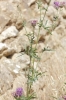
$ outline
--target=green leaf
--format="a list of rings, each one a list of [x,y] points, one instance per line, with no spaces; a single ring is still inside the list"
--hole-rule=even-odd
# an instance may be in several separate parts
[[[48,48],[44,48],[42,51],[42,52],[47,51],[52,51],[52,50]]]

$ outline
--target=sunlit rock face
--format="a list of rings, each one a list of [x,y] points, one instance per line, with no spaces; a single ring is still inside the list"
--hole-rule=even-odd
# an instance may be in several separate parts
[[[27,79],[25,76],[25,70],[28,70],[30,63],[30,59],[29,55],[26,54],[26,49],[29,47],[30,43],[28,38],[26,35],[30,33],[31,35],[33,28],[30,22],[33,19],[37,19],[37,23],[40,19],[40,12],[39,10],[36,1],[38,0],[0,0],[0,100],[14,100],[13,95],[12,97],[13,90],[14,92],[17,87],[22,87],[24,91],[24,94],[26,94],[26,85]],[[64,87],[66,89],[66,86],[63,84],[66,83],[66,6],[65,6],[60,9],[56,9],[53,5],[54,0],[51,0],[48,10],[46,14],[45,21],[43,21],[44,25],[47,21],[47,24],[45,24],[49,27],[53,25],[53,17],[56,16],[54,17],[58,16],[58,20],[56,21],[55,22],[55,26],[53,27],[52,33],[53,34],[49,34],[45,29],[41,29],[39,34],[39,38],[38,39],[39,43],[36,45],[37,41],[38,29],[39,29],[38,24],[35,27],[35,34],[33,47],[35,47],[36,46],[37,50],[37,54],[41,59],[39,62],[35,61],[34,64],[34,68],[40,72],[45,72],[45,75],[39,77],[37,81],[33,83],[32,88],[32,89],[36,94],[37,98],[34,100],[55,100],[53,97],[59,98],[66,93],[66,90],[64,91],[63,92]],[[45,7],[46,7],[49,2],[49,0],[43,0],[42,2],[42,6]],[[43,9],[41,18],[43,18],[45,12]],[[26,21],[27,23],[25,27],[24,28],[23,22]],[[49,50],[42,53],[42,51],[46,49],[48,49]],[[63,2],[63,0],[59,0],[62,2]]]
[[[26,1],[22,0],[2,0],[4,1],[0,0],[0,34],[3,30],[4,29],[12,25],[15,25],[19,31],[23,26],[22,27],[22,22],[25,18],[26,19],[30,18],[30,14],[29,16],[30,12],[31,14],[33,13],[29,11],[31,10],[28,11],[28,9],[31,9],[27,6],[29,6],[34,3],[35,3],[35,0],[24,0]],[[24,15],[27,14],[27,16]]]
[[[6,30],[2,32],[0,36],[1,36],[0,39],[1,37],[1,42],[7,39],[12,37],[16,37],[18,35],[18,31],[15,26],[12,26],[6,29]]]
[[[12,85],[14,78],[10,71],[8,69],[9,65],[5,64],[5,62],[6,58],[2,58],[0,61],[0,96],[3,94],[12,87]],[[3,64],[3,62],[4,62],[4,63]],[[6,68],[6,66],[7,66],[7,67]]]

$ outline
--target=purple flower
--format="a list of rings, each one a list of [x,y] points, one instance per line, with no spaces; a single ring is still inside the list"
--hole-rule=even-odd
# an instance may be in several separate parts
[[[66,100],[66,95],[61,97],[64,98],[62,99]]]
[[[58,6],[62,7],[65,6],[66,2],[60,2],[60,5]]]
[[[37,22],[37,20],[35,19],[33,20],[31,20],[31,24],[34,28],[36,26]]]
[[[59,4],[61,4],[57,1],[54,2],[54,7],[57,8],[59,8]]]
[[[61,7],[65,6],[66,2],[62,2],[56,1],[54,2],[54,6],[57,10],[60,6]]]
[[[22,96],[23,94],[23,90],[20,86],[19,89],[18,87],[14,93],[13,91],[13,96],[16,98]]]

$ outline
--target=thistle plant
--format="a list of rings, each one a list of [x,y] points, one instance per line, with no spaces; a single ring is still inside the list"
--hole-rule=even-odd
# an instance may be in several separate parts
[[[65,6],[66,2],[62,2],[56,1],[54,3],[54,7],[57,9],[62,7]]]
[[[45,17],[48,10],[48,8],[50,4],[51,0],[49,0],[49,3],[46,8],[42,7],[42,3],[41,0],[38,0],[37,2],[38,8],[40,12],[40,16],[39,20],[40,18],[39,23],[37,19],[34,19],[30,21],[31,26],[32,28],[32,32],[30,33],[28,33],[25,27],[26,36],[27,36],[30,43],[30,46],[26,48],[25,52],[28,56],[29,54],[30,60],[29,68],[27,70],[26,79],[27,77],[27,81],[26,85],[27,83],[26,95],[24,95],[23,87],[22,89],[21,87],[16,89],[16,90],[13,94],[14,98],[17,100],[32,100],[37,97],[36,96],[36,95],[32,89],[32,86],[35,81],[39,79],[37,78],[45,73],[43,73],[38,71],[34,68],[34,63],[36,60],[38,64],[38,60],[39,62],[41,58],[37,55],[38,51],[37,53],[37,45],[39,41],[39,39],[41,28],[45,29],[48,33],[51,33],[54,28],[53,26],[55,26],[55,21],[59,18],[56,16],[54,16],[53,21],[51,27],[47,26],[48,21],[46,21],[45,20]],[[37,41],[35,45],[35,47],[33,47],[35,35],[35,28],[37,24],[38,26],[38,30]],[[64,3],[54,2],[54,7],[57,9],[65,4],[66,3],[62,2]],[[52,50],[48,48],[44,48],[42,51],[42,53],[46,51],[50,51]],[[43,17],[41,17],[43,9],[45,12]],[[25,26],[25,24],[23,23],[24,28]],[[45,24],[43,23],[45,21]]]
[[[13,96],[16,98],[18,98],[22,96],[23,94],[23,90],[20,86],[19,89],[18,87],[14,93],[13,91]]]

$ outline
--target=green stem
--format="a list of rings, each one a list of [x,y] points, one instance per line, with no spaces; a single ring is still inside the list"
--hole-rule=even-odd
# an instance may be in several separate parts
[[[32,48],[34,36],[34,31],[35,27],[33,27],[33,33],[31,37],[31,41],[30,50],[30,56],[29,54],[30,58],[30,64],[28,72],[28,76],[27,85],[27,97],[28,97],[31,91],[31,86],[32,84],[28,81],[30,81],[29,77],[31,72],[30,73],[30,68],[31,70],[33,66],[32,65],[32,57],[31,52],[32,54]],[[33,76],[33,72],[32,70],[32,74]]]
[[[33,40],[34,40],[34,34],[35,33],[34,30],[35,30],[35,27],[33,27],[33,33],[31,37],[31,45],[30,45],[30,51],[29,52],[30,52],[30,55],[29,56],[30,56],[30,66],[29,66],[29,70],[28,70],[28,80],[27,80],[27,97],[29,97],[31,91],[31,85],[33,84],[29,82],[31,80],[29,79],[30,74],[32,74],[32,78],[34,78],[34,69],[33,68],[34,67],[34,61],[36,60],[32,57],[31,53],[32,53],[32,45],[33,45]],[[45,10],[44,16],[43,16],[43,19],[41,19],[41,7],[40,7],[40,25],[39,25],[38,36],[37,36],[37,42],[36,43],[35,49],[38,43],[38,40],[39,40],[39,34],[40,34],[40,31],[43,24],[43,22],[45,18],[46,12],[47,12],[49,5],[50,4],[51,0],[50,1],[47,7],[47,9]],[[32,72],[30,72],[30,68]],[[32,59],[33,59],[33,62],[32,62]],[[33,64],[32,64],[33,63]]]
[[[40,26],[39,26],[37,38],[37,40],[35,48],[36,48],[38,43],[40,31],[40,28],[41,30]],[[40,21],[39,21],[41,24],[41,6],[40,9]]]
[[[50,0],[46,10],[45,11],[43,18],[43,21],[41,22],[43,22],[47,11],[50,4],[51,0]]]
[[[33,57],[33,64],[32,75],[32,80],[34,77],[34,65],[35,59]]]
[[[33,57],[33,61],[32,64],[33,62],[32,67],[32,79],[34,75],[34,63],[35,59]],[[33,27],[33,40],[34,38],[34,32],[35,34],[34,30],[35,32],[35,27]]]
[[[42,20],[41,17],[41,6],[40,9],[40,19],[39,24],[40,22],[38,33],[36,45],[37,46],[39,38],[40,31],[43,24],[44,18],[45,20],[46,13],[48,9],[49,5],[51,1],[52,0],[50,0],[46,10],[45,11],[43,18]]]

